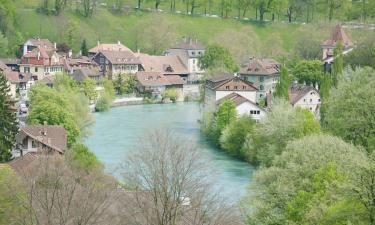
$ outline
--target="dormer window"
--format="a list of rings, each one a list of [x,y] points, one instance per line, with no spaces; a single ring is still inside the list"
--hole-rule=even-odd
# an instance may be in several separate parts
[[[226,86],[226,90],[229,90],[231,88],[228,86]]]
[[[246,90],[246,86],[243,86],[243,90]]]
[[[238,86],[234,86],[234,89],[237,90],[238,88]]]

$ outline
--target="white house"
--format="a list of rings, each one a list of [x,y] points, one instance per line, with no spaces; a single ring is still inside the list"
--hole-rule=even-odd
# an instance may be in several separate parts
[[[205,51],[205,47],[196,40],[194,40],[190,38],[185,38],[182,42],[171,48],[165,51],[165,55],[168,56],[174,55],[175,56],[179,56],[182,61],[188,70],[189,75],[188,76],[188,83],[199,81],[202,77],[204,72],[205,71],[201,69],[199,65],[199,57],[203,56]]]
[[[238,116],[246,116],[244,115],[250,116],[256,121],[258,122],[263,119],[266,115],[266,111],[258,105],[255,103],[249,100],[238,94],[234,92],[218,100],[217,103],[219,105],[223,102],[227,100],[233,101],[235,103]]]
[[[298,107],[309,110],[311,112],[317,117],[315,118],[320,118],[320,114],[321,98],[318,90],[312,86],[308,86],[296,83],[293,83],[289,88],[289,96],[290,102],[293,106],[294,107]]]
[[[209,107],[215,106],[216,101],[232,93],[236,93],[248,100],[252,102],[256,102],[256,97],[258,89],[254,86],[251,82],[243,80],[238,77],[234,76],[230,74],[225,74],[216,76],[207,80],[205,86],[205,95],[204,104]]]

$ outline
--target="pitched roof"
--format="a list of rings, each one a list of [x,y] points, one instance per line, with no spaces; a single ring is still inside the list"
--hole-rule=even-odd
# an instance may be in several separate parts
[[[160,72],[151,72],[139,71],[141,72],[137,72],[136,76],[139,83],[143,86],[162,86],[175,85],[179,85],[184,84],[184,82],[180,76],[176,75],[170,75],[166,76],[164,75]]]
[[[217,104],[219,104],[219,105],[225,101],[228,100],[230,100],[234,102],[236,106],[238,106],[245,102],[249,102],[255,105],[256,105],[256,104],[242,96],[238,94],[233,92],[234,93],[232,93],[221,98],[222,99],[217,100]]]
[[[135,55],[139,57],[139,58],[145,71],[148,72],[160,72],[164,74],[188,74],[188,70],[184,64],[181,60],[179,56],[174,55],[164,56],[153,56],[146,54],[141,54],[143,53]]]
[[[96,69],[89,68],[85,67],[81,67],[73,72],[72,78],[77,81],[79,82],[85,79],[86,78],[100,75],[99,71]]]
[[[25,42],[26,43],[24,44],[29,43],[33,46],[40,47],[38,48],[50,49],[54,49],[54,44],[51,43],[48,39],[44,39],[36,38],[37,39],[31,38],[33,39],[29,39]]]
[[[205,49],[205,46],[203,44],[199,43],[197,39],[193,40],[192,38],[186,38],[181,42],[176,45],[177,46],[172,47],[172,49],[176,49],[193,50],[201,50]]]
[[[53,125],[25,125],[20,128],[20,132],[17,134],[16,138],[16,142],[21,144],[24,138],[28,136],[36,140],[57,151],[61,153],[65,153],[64,152],[67,148],[67,135],[66,131],[63,126]]]
[[[266,75],[264,76],[279,74],[280,70],[280,63],[272,59],[264,58],[261,59],[257,58],[250,58],[249,62],[243,67],[241,68],[240,73],[240,74],[251,75]]]
[[[78,66],[97,66],[97,63],[89,58],[85,56],[81,56],[78,58],[66,58],[64,59],[64,63],[65,67],[69,70],[71,67]]]
[[[11,64],[20,64],[21,62],[21,60],[17,58],[1,58],[0,61],[0,65],[1,63],[1,62],[6,65]]]
[[[1,60],[0,61],[0,70],[4,71],[4,70],[8,69],[7,65]]]
[[[231,82],[233,83],[234,82],[236,83],[235,85],[230,85],[229,84],[230,88],[236,88],[231,86],[237,86],[237,83],[237,82],[241,82],[243,87],[244,85],[246,88],[247,89],[242,89],[242,91],[254,91],[259,90],[252,84],[254,83],[244,80],[243,80],[238,77],[231,74],[221,74],[223,75],[216,76],[211,78],[206,81],[206,87],[207,87],[213,90],[218,90],[224,86],[224,84],[227,84]]]
[[[336,46],[337,43],[340,42],[344,45],[345,48],[348,48],[353,46],[354,45],[353,43],[348,37],[343,29],[344,28],[340,25],[336,25],[331,35],[330,39],[327,40],[322,43],[322,45],[331,46]]]
[[[20,172],[27,171],[30,166],[38,159],[38,156],[34,153],[26,153],[25,155],[18,157],[14,159],[8,163],[15,171]]]
[[[315,91],[318,93],[319,93],[314,87],[300,84],[296,83],[293,83],[289,88],[289,96],[290,102],[293,106],[296,103],[307,94],[311,91]]]
[[[141,61],[135,56],[133,52],[129,51],[99,51],[113,64],[125,64],[130,65],[141,64]]]
[[[15,83],[19,83],[20,81],[19,76],[19,72],[13,71],[9,69],[7,69],[3,71],[3,73],[6,78],[9,82],[14,84]]]
[[[44,76],[45,77],[37,82],[44,84],[51,85],[52,85],[54,84],[55,76],[53,75],[48,75]]]
[[[90,53],[97,53],[101,51],[132,51],[127,47],[125,46],[120,43],[116,43],[118,44],[100,44],[94,47],[89,50]]]
[[[27,53],[22,57],[25,58],[37,58],[39,53],[39,57],[42,58],[47,59],[51,57],[53,55],[54,51],[55,50],[47,50],[43,48],[34,48],[33,50]]]

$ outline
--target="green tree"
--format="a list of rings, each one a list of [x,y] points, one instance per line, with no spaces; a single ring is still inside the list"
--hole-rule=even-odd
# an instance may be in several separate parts
[[[32,99],[31,101],[33,106],[27,118],[27,122],[31,124],[42,124],[46,123],[49,125],[62,125],[67,132],[67,138],[68,146],[72,146],[79,138],[81,134],[79,128],[74,119],[72,114],[64,107],[55,103],[48,101],[39,102],[36,104],[34,104]]]
[[[83,56],[88,56],[88,49],[86,39],[84,39],[81,44],[81,49],[80,47],[81,53]]]
[[[176,102],[179,97],[179,93],[177,89],[175,88],[171,88],[167,89],[161,93],[162,98],[164,99],[169,98],[172,102]]]
[[[236,107],[234,102],[230,100],[226,100],[220,104],[219,108],[215,115],[215,117],[214,128],[212,134],[212,139],[215,143],[219,144],[219,140],[222,133],[222,132],[229,123],[235,120],[236,120],[237,114]]]
[[[8,39],[3,35],[1,31],[0,32],[0,56],[6,56],[8,51]]]
[[[230,154],[234,156],[238,157],[242,159],[246,159],[246,152],[244,152],[242,148],[247,136],[253,134],[256,123],[251,117],[247,116],[243,116],[235,120],[231,121],[228,126],[225,127],[220,138],[220,146]]]
[[[375,91],[374,87],[375,83],[374,79],[375,75],[375,71],[370,68],[362,68],[354,71],[350,70],[346,72],[341,80],[339,80],[337,87],[331,90],[330,95],[326,101],[326,111],[324,119],[325,128],[332,133],[343,138],[345,140],[352,142],[357,145],[363,145],[368,151],[372,151],[375,147],[375,103],[373,100],[375,97]]]
[[[83,92],[88,99],[91,100],[95,100],[97,98],[96,83],[95,81],[89,78],[85,78],[80,84],[81,89],[82,87]]]
[[[75,144],[70,150],[67,157],[72,159],[71,162],[73,167],[74,167],[82,171],[90,172],[91,171],[101,169],[103,168],[103,166],[99,160],[97,158],[94,153],[92,153],[88,147],[83,144],[78,143],[80,144]]]
[[[367,223],[358,223],[358,218],[356,217],[364,208],[358,207],[356,203],[350,204],[353,212],[346,211],[345,223],[336,223],[335,218],[336,214],[332,214],[333,210],[343,204],[348,205],[351,200],[352,192],[351,188],[356,185],[355,179],[357,176],[356,171],[364,165],[368,165],[368,159],[365,152],[348,143],[336,137],[321,134],[308,136],[289,142],[284,152],[273,161],[272,166],[268,168],[264,167],[260,168],[253,176],[253,180],[249,190],[248,195],[243,201],[245,208],[249,209],[248,214],[248,224],[261,225],[278,224],[369,224]],[[332,218],[333,223],[324,223]]]
[[[12,169],[9,165],[3,164],[0,168],[0,224],[13,225],[22,224],[21,219],[22,215],[26,212],[27,206],[24,200],[26,196],[22,187],[22,183],[20,179]]]
[[[255,128],[254,135],[248,136],[244,146],[244,150],[249,158],[248,160],[255,163],[260,163],[261,165],[270,166],[274,158],[279,155],[284,151],[288,141],[289,141],[303,137],[307,135],[320,132],[320,124],[309,111],[302,109],[296,109],[291,106],[289,102],[281,99],[275,99],[273,104],[265,119]]]
[[[9,94],[10,89],[6,79],[4,75],[0,72],[0,162],[4,162],[9,160],[11,156],[11,151],[14,146],[15,141],[15,137],[18,131],[17,123],[14,110],[13,109],[13,103]]]
[[[372,35],[370,38],[365,38],[367,39],[361,42],[360,42],[356,48],[348,54],[344,56],[344,59],[345,65],[349,65],[354,69],[359,66],[363,67],[367,66],[371,67],[375,69],[375,39]]]
[[[212,44],[207,47],[204,55],[200,57],[199,63],[201,68],[204,69],[211,69],[217,67],[219,67],[223,65],[228,71],[235,72],[239,70],[238,66],[235,62],[233,58],[228,49],[225,48],[220,45],[216,44]]]
[[[319,60],[302,60],[297,62],[295,66],[292,68],[292,72],[293,76],[297,79],[299,83],[306,83],[307,85],[316,84],[321,84],[321,78],[326,75],[323,72],[323,63]]]
[[[289,99],[289,88],[291,81],[288,71],[284,66],[281,71],[280,78],[278,83],[276,86],[275,97],[283,98],[284,99],[288,101]]]
[[[343,72],[343,47],[342,43],[338,43],[334,50],[334,56],[333,69],[332,73],[334,85],[336,86],[339,79]]]
[[[132,75],[123,74],[119,74],[116,79],[113,83],[115,89],[118,95],[129,94],[134,92],[137,84],[136,77]]]

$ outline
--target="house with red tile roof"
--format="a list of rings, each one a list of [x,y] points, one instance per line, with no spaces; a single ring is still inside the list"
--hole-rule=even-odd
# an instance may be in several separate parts
[[[43,48],[38,48],[33,49],[22,57],[20,67],[20,71],[24,73],[32,73],[38,76],[38,79],[43,79],[47,75],[55,75],[56,73],[60,73],[64,71],[63,68],[64,63],[63,58],[58,54],[57,54],[55,49]]]
[[[273,59],[265,58],[250,58],[248,62],[240,69],[239,75],[241,79],[251,82],[259,89],[256,102],[259,102],[260,99],[266,97],[267,93],[272,93],[274,92],[279,79],[281,68],[281,64]]]
[[[321,45],[321,47],[323,51],[323,60],[329,62],[330,64],[333,60],[334,52],[334,50],[338,43],[342,44],[344,48],[344,50],[343,54],[346,54],[352,50],[353,50],[354,46],[355,46],[351,39],[348,37],[343,28],[341,25],[336,25],[338,26],[335,26],[329,39],[325,40]]]
[[[56,43],[51,43],[48,39],[34,38],[30,38],[32,39],[28,39],[23,45],[23,55],[25,55],[30,52],[36,48],[44,49],[47,50],[51,51],[52,50],[56,50]]]
[[[66,131],[63,126],[53,125],[25,125],[20,128],[20,132],[16,136],[16,140],[17,146],[13,153],[13,157],[19,157],[28,153],[44,153],[63,154],[67,149],[67,135]]]

